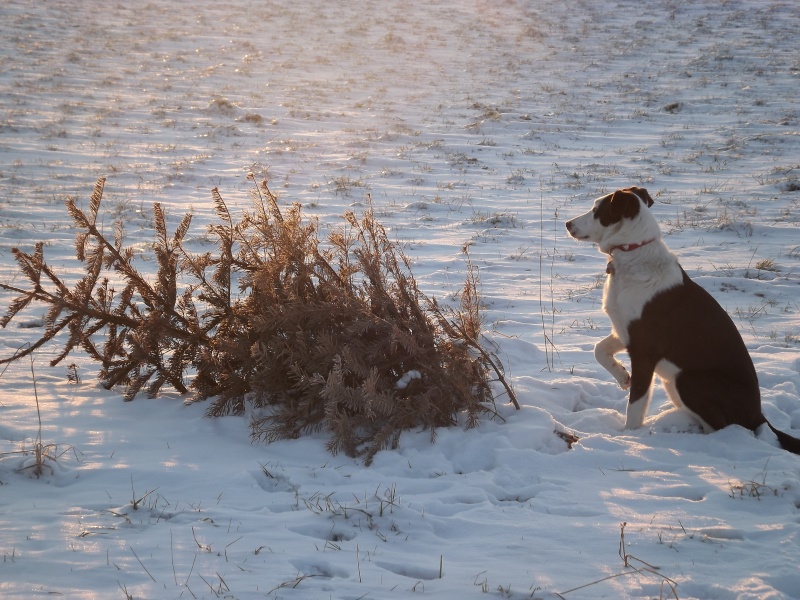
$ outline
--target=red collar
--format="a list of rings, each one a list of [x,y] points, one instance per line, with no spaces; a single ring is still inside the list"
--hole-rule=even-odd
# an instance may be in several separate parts
[[[634,250],[644,246],[656,240],[654,239],[634,244],[623,244],[614,246],[608,250],[607,254],[611,257],[613,250],[620,250],[626,252]],[[610,258],[607,264],[606,273],[612,276],[615,270],[613,263]]]
[[[641,242],[642,243],[630,244],[623,244],[614,246],[608,250],[607,254],[611,255],[614,250],[621,250],[625,252],[631,251],[637,249],[655,241],[655,238],[650,240]]]

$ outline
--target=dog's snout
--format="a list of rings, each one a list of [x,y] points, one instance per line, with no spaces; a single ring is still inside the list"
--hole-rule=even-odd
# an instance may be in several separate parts
[[[565,224],[568,231],[568,232],[572,233],[574,226],[573,221],[567,221],[566,224]]]

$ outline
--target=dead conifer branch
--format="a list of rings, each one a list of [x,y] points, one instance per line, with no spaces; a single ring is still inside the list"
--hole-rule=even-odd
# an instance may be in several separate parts
[[[375,217],[371,204],[360,214],[345,212],[344,225],[321,240],[317,221],[304,216],[299,203],[283,207],[264,180],[252,192],[253,208],[236,221],[217,188],[210,192],[218,222],[208,228],[217,245],[216,253],[192,254],[182,245],[192,221],[186,214],[171,235],[167,228],[167,216],[159,204],[154,205],[156,273],[152,284],[137,270],[134,250],[124,247],[122,225],[116,226],[111,241],[97,227],[105,180],[99,179],[85,212],[69,198],[66,208],[77,229],[75,253],[86,274],[71,288],[45,262],[42,243],[29,255],[15,248],[14,255],[29,286],[0,284],[17,295],[0,324],[4,326],[34,303],[49,306],[44,335],[31,347],[0,363],[16,360],[62,334],[68,334],[55,364],[79,347],[100,364],[105,386],[124,385],[126,401],[143,391],[154,397],[165,383],[182,393],[188,390],[187,369],[195,374],[190,384],[200,397],[211,399],[207,415],[240,414],[253,407],[252,434],[255,440],[267,442],[323,429],[331,435],[328,450],[362,457],[368,464],[380,449],[396,446],[402,431],[413,428],[429,429],[433,439],[437,427],[452,425],[463,412],[468,427],[476,426],[482,414],[497,414],[488,376],[493,372],[517,409],[519,405],[497,357],[482,346],[478,271],[469,263],[459,311],[449,318],[419,288],[406,257]],[[122,282],[118,292],[112,282]]]

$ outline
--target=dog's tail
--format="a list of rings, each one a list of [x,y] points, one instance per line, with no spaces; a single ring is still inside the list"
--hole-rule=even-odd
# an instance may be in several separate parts
[[[800,455],[800,439],[794,437],[775,428],[767,420],[767,424],[777,437],[782,448],[793,453]]]

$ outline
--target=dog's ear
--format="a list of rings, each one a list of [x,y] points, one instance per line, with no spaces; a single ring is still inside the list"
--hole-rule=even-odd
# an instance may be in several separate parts
[[[619,216],[619,218],[635,218],[639,212],[639,198],[637,194],[627,189],[618,190],[613,194],[611,199],[612,213]]]
[[[616,191],[603,199],[595,213],[595,218],[599,219],[603,226],[608,226],[615,223],[619,223],[622,219],[627,218],[631,219],[636,217],[639,213],[640,205],[639,197],[634,193],[626,189]]]
[[[634,186],[625,189],[632,192],[638,196],[648,207],[652,207],[654,202],[646,189],[644,188]]]

